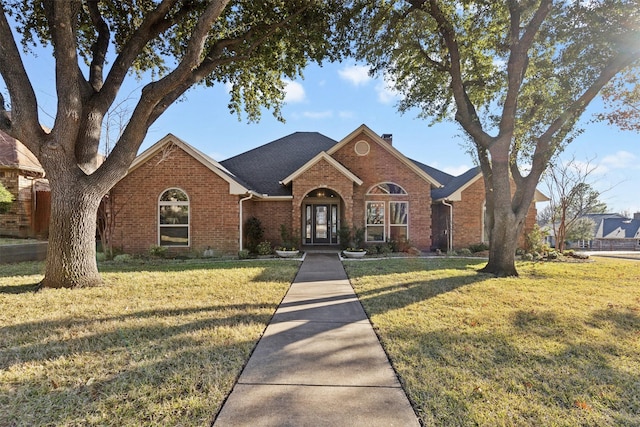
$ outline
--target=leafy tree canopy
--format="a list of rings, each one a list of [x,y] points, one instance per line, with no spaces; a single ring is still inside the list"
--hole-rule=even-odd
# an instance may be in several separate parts
[[[0,97],[0,129],[22,142],[39,160],[46,172],[52,190],[52,204],[48,256],[43,286],[90,286],[101,282],[95,263],[95,215],[102,196],[125,175],[151,125],[169,106],[195,84],[225,84],[231,86],[230,109],[239,114],[244,110],[250,120],[258,120],[263,107],[270,109],[280,118],[280,107],[284,97],[283,77],[296,78],[309,61],[337,60],[347,46],[343,24],[348,21],[346,4],[339,0],[64,0],[0,0],[0,73],[8,91],[11,115],[4,98]],[[55,60],[55,89],[58,104],[52,129],[42,130],[38,116],[38,101],[24,66],[16,39],[27,50],[37,42],[51,46]],[[103,120],[112,110],[124,81],[132,73],[145,81],[139,97],[118,139],[103,163],[99,151]]]
[[[398,105],[401,112],[417,107],[421,116],[433,121],[456,120],[472,141],[483,173],[491,244],[488,264],[482,271],[503,275],[517,275],[514,263],[517,235],[521,231],[538,183],[551,158],[575,136],[577,121],[588,105],[617,74],[629,70],[638,70],[640,55],[640,0],[615,0],[561,1],[548,0],[502,1],[472,0],[453,1],[435,0],[359,0],[357,14],[360,25],[355,42],[359,56],[372,65],[373,72],[385,73],[404,97]]]

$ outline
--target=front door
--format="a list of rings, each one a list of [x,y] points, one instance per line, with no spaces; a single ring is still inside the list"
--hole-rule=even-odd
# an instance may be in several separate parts
[[[337,222],[338,214],[337,205],[333,204],[313,204],[305,206],[306,218],[305,222],[306,224],[305,243],[310,244],[337,244]]]

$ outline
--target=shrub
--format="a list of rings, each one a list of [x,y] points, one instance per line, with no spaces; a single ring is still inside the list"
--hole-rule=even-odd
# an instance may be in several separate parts
[[[376,246],[378,255],[387,256],[391,253],[392,253],[392,247],[388,244],[384,243],[386,244],[381,244]]]
[[[270,242],[268,241],[262,241],[257,245],[256,250],[259,255],[268,255],[272,254],[272,247]]]
[[[488,250],[489,246],[485,243],[481,242],[480,243],[470,244],[468,248],[470,252],[474,253],[478,252],[482,252]]]
[[[547,244],[543,241],[548,234],[545,230],[542,230],[536,223],[531,232],[526,235],[526,245],[529,252],[536,253],[534,252],[542,253],[547,252],[549,248]]]
[[[117,263],[127,263],[132,261],[133,259],[133,257],[131,255],[127,254],[119,254],[121,255],[116,255],[113,259],[114,262]]]
[[[165,258],[167,253],[167,247],[156,245],[152,245],[149,250],[149,254],[153,257],[160,258]]]
[[[354,227],[353,232],[353,238],[354,246],[357,248],[363,248],[364,243],[365,239],[365,230],[364,228],[360,228]]]
[[[264,230],[259,219],[255,217],[250,217],[245,223],[246,246],[249,251],[255,253],[260,242],[264,234]]]
[[[97,252],[96,255],[96,261],[101,262],[106,261],[107,259],[106,254],[103,252]]]
[[[291,232],[284,224],[280,224],[280,233],[282,242],[280,250],[295,250],[297,249]]]
[[[238,252],[238,258],[241,259],[247,259],[250,257],[250,253],[248,250],[244,249]]]
[[[458,251],[458,255],[463,256],[470,256],[472,255],[472,251],[468,248],[463,248]]]
[[[340,245],[341,250],[344,250],[351,246],[351,238],[352,240],[351,230],[348,225],[342,225],[338,231],[338,234]]]
[[[533,261],[534,257],[533,254],[529,253],[524,253],[523,255],[522,253],[521,259],[524,261]]]

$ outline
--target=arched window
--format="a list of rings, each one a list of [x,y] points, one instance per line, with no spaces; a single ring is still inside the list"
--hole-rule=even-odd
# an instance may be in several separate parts
[[[385,182],[376,185],[371,188],[367,193],[369,195],[407,195],[407,192],[400,186],[394,183],[389,182]]]
[[[408,201],[392,200],[384,201],[384,198],[376,199],[366,201],[365,224],[365,240],[368,242],[383,242],[387,240],[403,241],[408,239],[409,212],[408,205]],[[407,196],[408,194],[400,185],[390,182],[383,182],[371,187],[367,193],[368,196]]]
[[[181,190],[174,187],[163,192],[159,199],[159,246],[189,246],[189,222],[190,217],[189,208],[189,200],[187,194]]]

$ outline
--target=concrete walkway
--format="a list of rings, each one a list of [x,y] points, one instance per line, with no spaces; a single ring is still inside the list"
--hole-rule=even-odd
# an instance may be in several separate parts
[[[305,259],[291,287],[276,312],[213,425],[219,427],[232,426],[420,426],[416,416],[348,280],[342,265],[336,254],[307,254]]]

